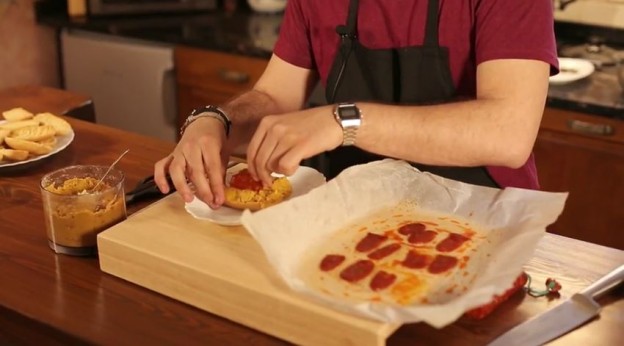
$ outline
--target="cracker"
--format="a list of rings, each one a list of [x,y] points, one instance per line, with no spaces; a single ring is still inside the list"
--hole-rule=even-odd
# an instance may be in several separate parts
[[[0,155],[2,155],[4,160],[15,161],[22,161],[27,159],[29,155],[29,152],[24,150],[6,149],[1,149],[0,147]]]
[[[35,142],[20,139],[16,138],[8,137],[5,140],[6,144],[13,149],[20,150],[24,150],[30,153],[37,155],[49,154],[52,150],[52,146],[45,145]]]
[[[2,144],[4,140],[4,138],[8,136],[11,132],[10,130],[2,129],[0,127],[0,144]]]
[[[55,128],[49,125],[45,125],[41,126],[29,126],[20,128],[12,131],[9,137],[21,139],[29,141],[36,141],[34,142],[42,141],[54,137],[56,132]]]
[[[57,137],[53,137],[55,136],[51,137],[37,142],[40,144],[48,146],[53,147],[56,145],[57,141]]]
[[[45,125],[49,125],[53,127],[56,131],[56,135],[66,135],[72,132],[72,128],[70,124],[65,120],[51,113],[40,113],[35,116],[34,119],[40,122]]]
[[[16,108],[14,108],[7,111],[2,112],[3,117],[8,121],[12,122],[13,121],[18,121],[25,120],[33,118],[33,114],[30,112],[20,107]]]
[[[39,121],[32,119],[28,119],[30,120],[13,121],[0,124],[0,129],[4,129],[6,130],[13,131],[24,127],[31,126],[37,126],[41,123]]]

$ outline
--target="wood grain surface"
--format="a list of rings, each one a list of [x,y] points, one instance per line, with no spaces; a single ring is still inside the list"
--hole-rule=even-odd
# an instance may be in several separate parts
[[[66,150],[28,167],[0,171],[0,344],[48,344],[52,345],[97,344],[124,345],[128,344],[167,345],[279,345],[285,342],[102,272],[97,258],[86,258],[57,255],[47,246],[38,180],[47,172],[67,165],[87,163],[108,164],[127,147],[131,150],[118,165],[125,172],[127,189],[152,172],[154,162],[169,153],[173,145],[162,141],[69,118],[77,137]],[[562,302],[624,261],[624,252],[554,235],[546,235],[525,269],[540,286],[547,277],[554,277],[564,285],[560,297],[555,299],[533,298],[519,293],[483,321],[462,319],[450,326],[439,330],[420,324],[403,326],[389,338],[388,345],[481,345],[513,326]],[[620,342],[624,320],[624,290],[621,286],[598,300],[604,307],[599,318],[555,341],[556,345],[611,345]],[[16,101],[0,91],[0,108],[16,106]],[[18,101],[20,106],[37,107],[37,98],[29,98]],[[37,109],[62,113],[66,105],[60,104],[57,109],[48,106]],[[148,204],[143,203],[129,209],[130,213]]]

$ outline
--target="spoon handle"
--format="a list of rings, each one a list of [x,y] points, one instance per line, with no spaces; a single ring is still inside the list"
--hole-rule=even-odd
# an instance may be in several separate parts
[[[97,183],[92,189],[94,192],[99,185],[110,172],[115,165],[129,152],[129,149],[126,149],[109,167],[105,173]]]

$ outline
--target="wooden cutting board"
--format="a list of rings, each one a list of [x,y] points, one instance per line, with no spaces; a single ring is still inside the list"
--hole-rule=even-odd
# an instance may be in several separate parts
[[[384,345],[386,338],[400,326],[383,323],[338,312],[310,301],[285,285],[271,267],[258,243],[241,227],[223,227],[207,221],[197,220],[185,211],[183,202],[177,194],[172,194],[135,214],[123,222],[99,234],[98,242],[100,266],[103,271],[196,307],[296,344],[313,345]]]

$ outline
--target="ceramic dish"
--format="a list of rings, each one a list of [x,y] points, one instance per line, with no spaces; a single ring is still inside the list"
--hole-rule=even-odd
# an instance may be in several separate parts
[[[584,59],[570,58],[558,58],[559,62],[559,66],[560,72],[556,75],[550,77],[548,81],[552,84],[565,84],[580,80],[589,76],[594,72],[595,68],[593,64],[589,61]]]
[[[11,167],[23,165],[46,158],[55,154],[63,150],[69,146],[74,139],[75,135],[73,129],[69,134],[62,136],[58,136],[57,141],[52,151],[46,154],[42,155],[34,156],[23,161],[14,161],[16,162],[6,160],[0,161],[0,169],[8,167]],[[1,120],[0,124],[7,122],[3,120]]]
[[[210,221],[225,226],[231,226],[240,225],[240,218],[242,214],[242,210],[235,209],[223,206],[218,209],[214,210],[196,197],[190,203],[186,203],[185,207],[186,211],[196,218]],[[309,167],[301,166],[293,175],[288,178],[292,185],[293,189],[291,196],[284,201],[303,195],[315,188],[324,184],[326,180],[323,174],[314,169]],[[241,163],[228,170],[226,176],[228,182],[232,175],[241,170],[246,168],[247,164]]]

